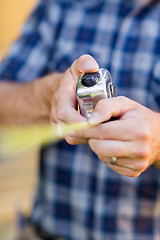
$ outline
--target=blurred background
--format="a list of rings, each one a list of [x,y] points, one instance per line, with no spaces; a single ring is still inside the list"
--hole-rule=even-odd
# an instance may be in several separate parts
[[[1,57],[5,55],[11,43],[17,38],[21,31],[21,29],[25,20],[30,13],[35,4],[36,4],[37,0],[0,0],[0,55]]]
[[[38,155],[38,149],[14,156],[8,159],[1,159],[0,164],[0,240],[9,240],[13,239],[16,234],[16,227],[17,215],[20,211],[27,215],[31,210],[32,204],[32,200],[34,195],[34,191],[36,184],[37,175]],[[0,62],[5,56],[9,48],[13,41],[17,38],[21,31],[24,22],[34,6],[37,0],[0,0]]]

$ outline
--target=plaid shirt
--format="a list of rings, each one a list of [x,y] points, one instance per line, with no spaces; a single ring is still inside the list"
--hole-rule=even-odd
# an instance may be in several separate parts
[[[117,90],[117,95],[124,95],[156,111],[160,111],[160,5],[158,1],[153,1],[145,6],[138,6],[138,1],[116,0],[41,0],[24,27],[23,34],[12,47],[8,56],[2,63],[0,67],[0,79],[11,79],[17,82],[27,82],[53,71],[64,71],[82,54],[89,53],[97,60],[100,66],[110,70]],[[109,169],[104,163],[100,161],[87,145],[70,146],[64,140],[56,144],[45,147],[41,151],[39,183],[32,216],[34,222],[50,233],[59,234],[69,240],[160,240],[160,171],[152,166],[136,178],[129,178],[118,174]]]

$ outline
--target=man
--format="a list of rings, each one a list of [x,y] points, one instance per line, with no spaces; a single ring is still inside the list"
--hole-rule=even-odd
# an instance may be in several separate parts
[[[146,240],[159,239],[160,233],[160,214],[159,173],[160,151],[159,147],[160,135],[160,96],[159,86],[160,78],[160,2],[156,1],[98,0],[71,1],[59,0],[40,1],[25,27],[22,36],[12,48],[9,55],[0,66],[0,103],[1,123],[18,124],[56,122],[64,122],[87,121],[76,110],[76,101],[75,90],[77,78],[80,73],[98,71],[98,66],[106,68],[110,71],[117,90],[117,96],[126,96],[100,101],[97,105],[95,111],[89,120],[93,127],[87,130],[78,132],[57,144],[46,147],[41,150],[40,171],[39,175],[40,179],[32,215],[32,224],[39,229],[38,234],[43,231],[52,236],[56,234],[67,239],[82,240],[94,239],[99,240]],[[118,120],[105,122],[114,116]],[[93,56],[85,55],[87,53]]]

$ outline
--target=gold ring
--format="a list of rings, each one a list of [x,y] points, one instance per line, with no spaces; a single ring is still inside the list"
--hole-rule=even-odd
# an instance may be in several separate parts
[[[116,165],[116,162],[117,158],[115,157],[111,157],[110,163],[113,165]]]

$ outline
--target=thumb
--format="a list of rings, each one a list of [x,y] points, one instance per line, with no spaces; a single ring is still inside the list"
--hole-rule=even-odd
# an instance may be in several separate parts
[[[89,124],[93,125],[97,125],[103,122],[107,121],[111,118],[118,118],[122,117],[125,113],[137,107],[137,103],[125,97],[120,96],[120,97],[109,98],[105,99],[99,101],[96,106],[94,111],[91,116],[89,120],[88,119]]]
[[[95,59],[91,56],[87,54],[85,55],[83,55],[75,61],[73,63],[70,68],[70,71],[74,78],[74,79],[78,79],[76,78],[78,77],[80,73],[85,73],[94,72],[98,71],[99,67],[99,66]]]

